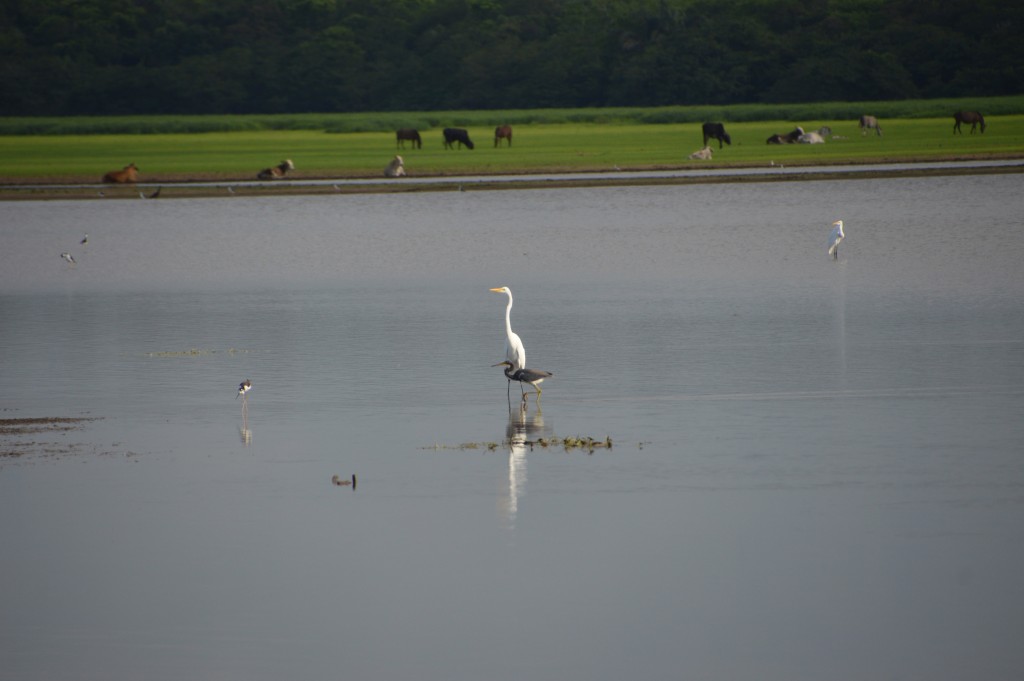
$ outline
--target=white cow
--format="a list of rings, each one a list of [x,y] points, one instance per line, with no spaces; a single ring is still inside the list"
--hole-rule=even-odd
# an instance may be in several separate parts
[[[397,154],[385,169],[384,174],[387,177],[399,177],[406,176],[406,172],[404,168],[404,161],[402,157]]]
[[[695,160],[711,160],[713,152],[711,148],[707,146],[697,151],[690,154],[688,159]]]

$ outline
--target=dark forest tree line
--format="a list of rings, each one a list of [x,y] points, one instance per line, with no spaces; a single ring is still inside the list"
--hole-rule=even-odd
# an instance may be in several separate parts
[[[928,0],[139,0],[2,0],[0,6],[0,115],[61,115],[135,113],[251,113],[636,106],[867,100],[1004,95],[1024,93],[1024,4],[988,0],[960,3]]]

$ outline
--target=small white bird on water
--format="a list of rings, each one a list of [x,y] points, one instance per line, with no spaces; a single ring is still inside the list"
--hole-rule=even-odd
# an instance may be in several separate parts
[[[88,243],[88,234],[86,233],[80,243],[82,246],[86,246]]]
[[[836,261],[838,258],[838,246],[845,236],[843,229],[844,224],[842,220],[836,220],[832,225],[832,230],[829,237],[828,255],[832,256]]]
[[[61,258],[68,262],[70,265],[74,265],[76,262],[72,255],[68,252],[61,253]]]

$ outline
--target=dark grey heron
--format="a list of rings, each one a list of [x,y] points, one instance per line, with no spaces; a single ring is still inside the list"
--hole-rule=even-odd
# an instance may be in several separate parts
[[[511,362],[507,360],[491,366],[505,366],[504,373],[509,381],[509,386],[512,379],[520,382],[524,401],[526,398],[526,394],[522,384],[530,384],[536,391],[537,399],[539,400],[541,393],[540,383],[554,375],[550,372],[541,370],[524,368],[520,369],[515,369]]]

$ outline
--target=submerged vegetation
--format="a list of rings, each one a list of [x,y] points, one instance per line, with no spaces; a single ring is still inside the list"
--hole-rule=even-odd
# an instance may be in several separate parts
[[[495,451],[501,448],[506,449],[516,446],[525,446],[532,451],[536,448],[561,448],[566,451],[581,450],[591,453],[599,449],[612,449],[613,445],[612,439],[609,435],[602,440],[587,436],[561,437],[538,438],[534,440],[523,440],[495,442],[469,442],[454,446],[437,444],[423,449],[444,450],[442,449],[468,450],[485,449],[489,451]]]
[[[171,358],[210,356],[220,351],[195,348],[178,351],[153,351],[144,353],[145,357],[156,358]],[[234,348],[230,348],[225,351],[230,355],[250,352],[247,350]]]

